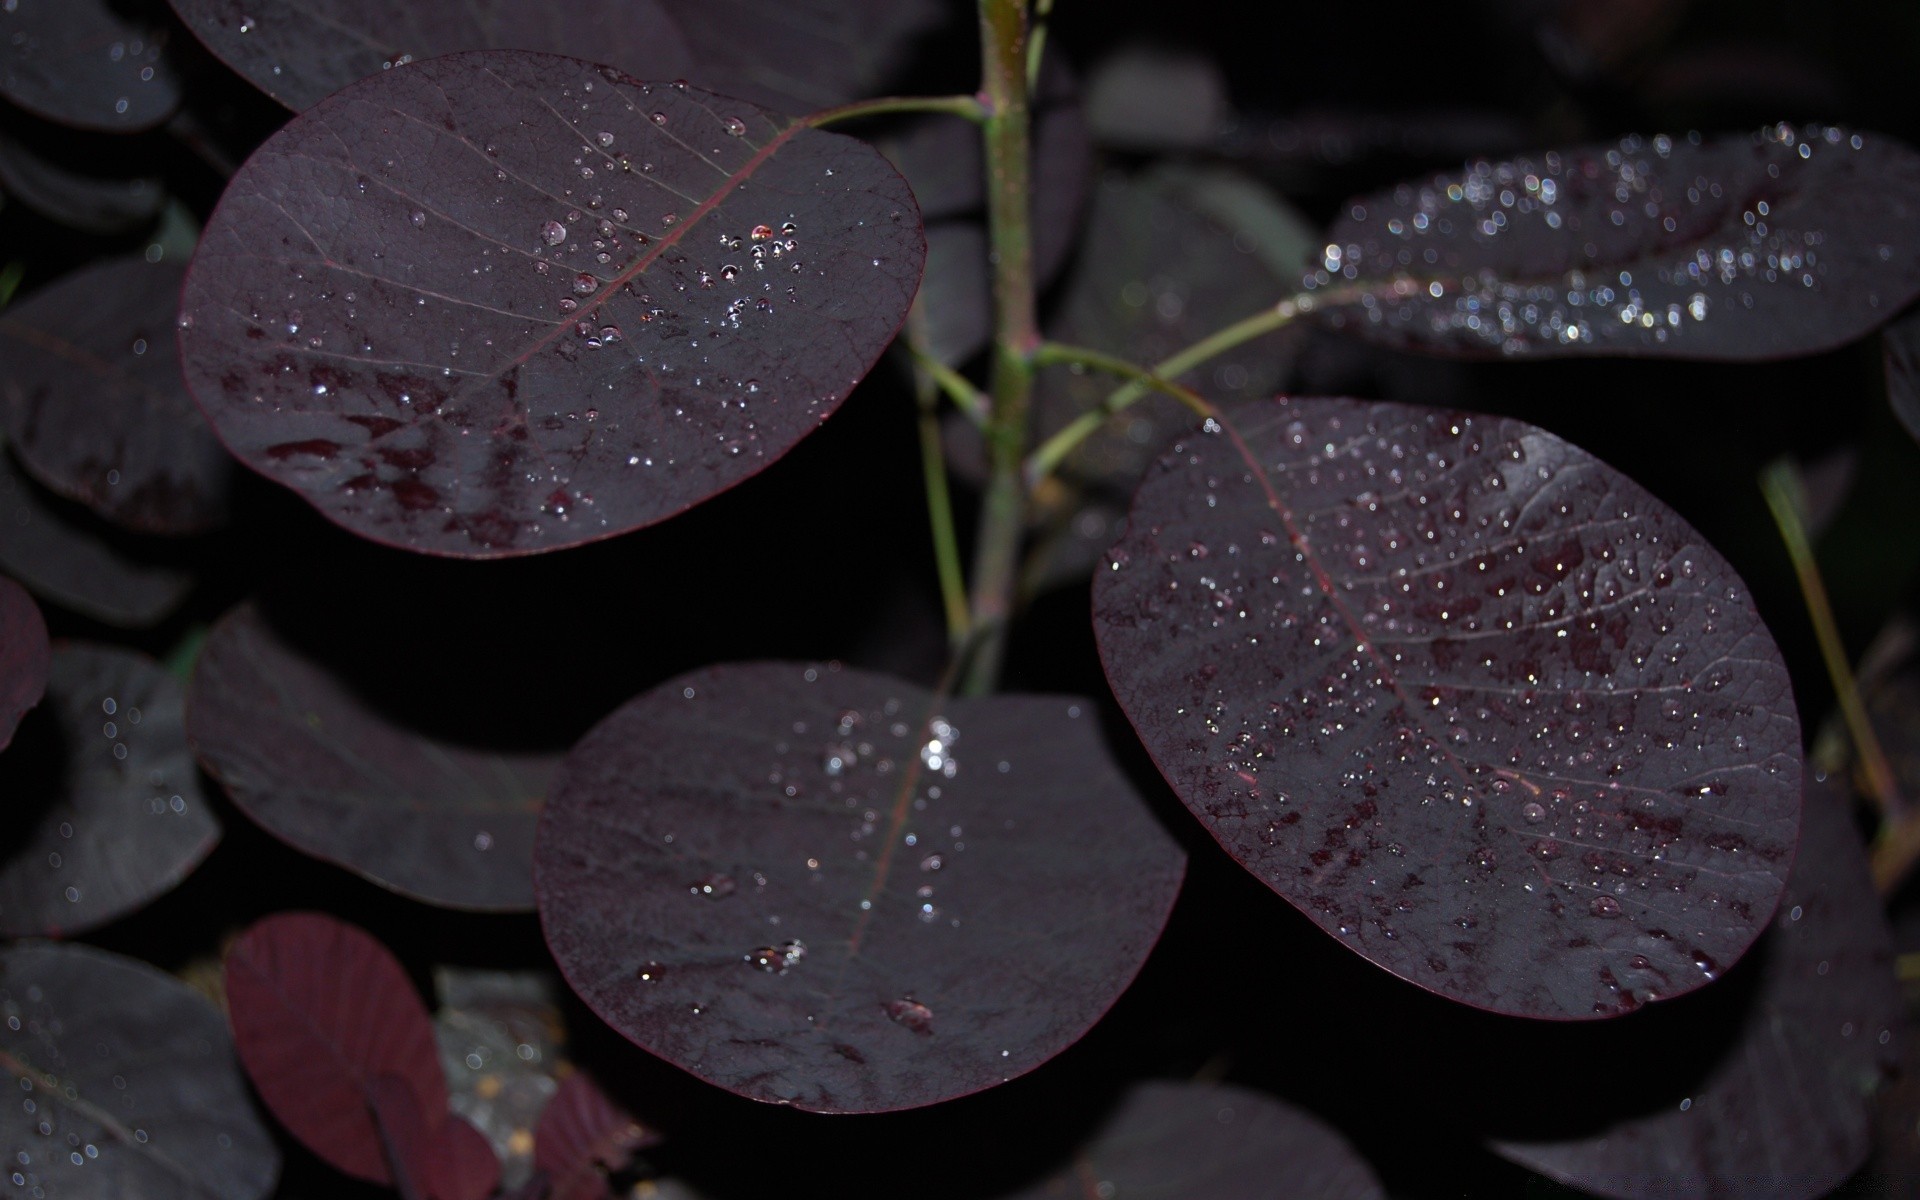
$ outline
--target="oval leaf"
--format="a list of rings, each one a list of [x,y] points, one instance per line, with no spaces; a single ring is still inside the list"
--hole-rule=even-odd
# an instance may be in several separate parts
[[[534,552],[594,540],[664,519],[762,470],[833,411],[896,332],[919,280],[924,247],[910,193],[870,147],[725,98],[673,85],[648,85],[578,61],[522,52],[479,52],[430,60],[353,85],[292,120],[242,167],[210,221],[188,276],[180,335],[189,386],[239,457],[355,532],[424,552],[474,557]]]
[[[112,647],[68,643],[54,650],[43,710],[27,723],[0,764],[0,795],[7,796],[0,855],[0,936],[66,935],[92,928],[139,908],[175,887],[211,850],[220,836],[219,826],[202,792],[183,729],[183,698],[179,682],[146,656]]]
[[[437,1136],[448,1111],[447,1089],[437,1056],[432,1021],[402,966],[385,947],[361,929],[320,913],[287,913],[261,919],[231,944],[225,957],[229,1014],[240,1059],[265,1104],[285,1128],[316,1154],[348,1175],[387,1185],[394,1182],[375,1120],[376,1082],[383,1076],[395,1077],[410,1088],[428,1127],[423,1136]]]
[[[1731,567],[1673,512],[1605,464],[1535,427],[1504,419],[1340,400],[1287,400],[1244,407],[1163,457],[1136,494],[1129,530],[1094,581],[1095,625],[1108,680],[1164,776],[1230,854],[1345,945],[1398,976],[1453,999],[1506,1014],[1559,1018],[1603,1017],[1698,988],[1744,953],[1774,911],[1794,849],[1799,807],[1800,731],[1784,665]]]
[[[9,49],[0,69],[0,94],[35,114],[64,124],[106,131],[132,131],[153,127],[170,116],[181,100],[180,81],[164,52],[170,28],[156,10],[158,0],[111,3],[107,0],[14,0],[0,9],[0,39]]]
[[[417,60],[457,51],[507,49],[561,53],[603,62],[640,77],[671,79],[689,74],[692,57],[674,20],[653,0],[574,0],[565,4],[530,4],[510,0],[420,0],[401,6],[370,0],[254,0],[243,7],[226,0],[170,0],[182,20],[209,49],[250,82],[297,113],[350,83]]]
[[[1893,412],[1916,440],[1920,440],[1920,316],[1908,316],[1890,326],[1884,333],[1883,348],[1887,392]]]
[[[1390,343],[1461,354],[1596,354],[1740,360],[1798,356],[1845,344],[1887,322],[1920,292],[1919,154],[1891,138],[1825,127],[1781,124],[1747,137],[1636,137],[1469,168],[1354,200],[1328,233],[1323,266],[1307,283],[1327,289],[1328,321]]]
[[[21,717],[41,701],[48,679],[51,660],[51,648],[45,623],[39,609],[25,589],[10,579],[0,576],[0,751],[9,745]]]
[[[606,1173],[624,1169],[638,1149],[659,1139],[607,1096],[585,1072],[577,1070],[565,1078],[541,1115],[535,1131],[534,1166],[551,1180],[550,1200],[600,1200],[610,1192]]]
[[[7,1078],[8,1104],[0,1107],[0,1133],[18,1194],[55,1197],[136,1196],[153,1200],[254,1200],[273,1192],[280,1156],[249,1100],[234,1061],[232,1043],[217,1008],[195,990],[139,961],[81,945],[25,944],[0,950],[0,1074]]]
[[[41,482],[119,524],[145,532],[178,534],[202,531],[223,521],[233,465],[182,385],[174,326],[183,270],[174,264],[151,264],[137,256],[104,261],[66,276],[0,312],[0,393],[7,434],[22,463]]]
[[[1833,782],[1808,794],[1800,849],[1781,908],[1754,955],[1752,992],[1729,1041],[1723,1013],[1696,1040],[1719,1049],[1718,1058],[1700,1074],[1649,1089],[1632,1107],[1614,1106],[1607,1126],[1586,1136],[1494,1143],[1499,1154],[1599,1196],[1646,1197],[1692,1194],[1762,1194],[1776,1198],[1825,1195],[1865,1162],[1872,1142],[1874,1091],[1896,1068],[1903,1010],[1886,919],[1867,872],[1841,775]],[[1791,1104],[1781,1104],[1783,1081],[1792,1081]]]
[[[820,1111],[878,1111],[914,1107],[981,1090],[1034,1068],[1079,1038],[1129,983],[1162,928],[1184,869],[1184,858],[1107,756],[1090,708],[1063,698],[1017,697],[944,701],[883,675],[781,664],[748,664],[694,672],[630,702],[585,737],[563,766],[538,834],[535,876],[548,943],[574,990],[621,1034],[699,1077],[748,1097]]]
[[[1153,1197],[1157,1200],[1262,1200],[1281,1195],[1300,1200],[1381,1200],[1386,1193],[1367,1164],[1335,1130],[1298,1108],[1257,1092],[1225,1084],[1150,1082],[1132,1086],[1087,1146],[1044,1181],[1007,1196],[1005,1200],[1040,1200],[1079,1196]]]
[[[227,614],[215,625],[197,660],[189,694],[192,744],[201,761],[249,816],[303,852],[340,864],[400,893],[448,907],[493,911],[529,910],[534,906],[532,868],[534,826],[559,754],[490,752],[411,729],[285,638],[249,603]]]
[[[102,235],[123,233],[148,224],[158,217],[168,198],[162,181],[156,177],[115,175],[75,168],[80,164],[92,165],[94,146],[90,143],[77,153],[68,147],[56,147],[45,134],[26,141],[16,139],[17,130],[0,130],[0,187],[10,201],[16,200],[40,214],[75,230]],[[71,142],[71,131],[58,130],[60,142]]]
[[[179,606],[193,586],[191,574],[132,552],[133,539],[93,525],[85,513],[60,503],[16,466],[10,454],[0,453],[0,565],[43,599],[119,628],[146,628],[164,619]]]

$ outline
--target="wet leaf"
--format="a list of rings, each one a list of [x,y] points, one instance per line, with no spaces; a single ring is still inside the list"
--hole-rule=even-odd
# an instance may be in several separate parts
[[[1303,1110],[1258,1092],[1225,1084],[1149,1082],[1133,1085],[1087,1146],[1043,1181],[1007,1196],[1005,1200],[1072,1200],[1092,1196],[1150,1196],[1160,1200],[1261,1200],[1281,1194],[1301,1200],[1381,1200],[1386,1194],[1368,1166],[1336,1131]]]
[[[44,600],[121,628],[145,628],[164,619],[182,603],[194,583],[191,574],[131,549],[134,539],[94,525],[84,512],[64,506],[17,468],[10,454],[0,453],[0,569],[7,571]]]
[[[400,7],[375,0],[252,0],[242,7],[225,0],[170,0],[183,22],[221,59],[256,86],[297,113],[348,84],[417,60],[458,51],[504,49],[558,53],[604,63],[641,78],[672,79],[689,75],[693,60],[676,23],[655,0],[578,0],[565,4],[530,4],[507,0],[420,0]]]
[[[834,1113],[911,1108],[981,1090],[1032,1069],[1079,1038],[1129,983],[1161,929],[1183,873],[1184,859],[1107,756],[1090,705],[1055,696],[940,700],[906,683],[853,670],[758,663],[696,671],[631,701],[583,739],[561,769],[536,842],[536,880],[547,941],[570,984],[616,1031],[704,1080],[752,1098]]]
[[[442,1137],[449,1099],[437,1056],[432,1023],[404,968],[383,945],[359,928],[320,913],[282,913],[258,921],[230,945],[226,957],[229,1014],[240,1059],[263,1102],[286,1129],[313,1152],[347,1174],[381,1184],[394,1182],[374,1115],[376,1082],[384,1077],[399,1081],[417,1103],[425,1127],[416,1140]]]
[[[42,153],[44,137],[31,146],[15,138],[11,132],[0,132],[0,186],[8,197],[68,227],[94,234],[119,234],[148,223],[158,216],[167,199],[162,182],[156,177],[100,174],[74,169],[72,156],[48,157]],[[70,138],[72,132],[62,129],[61,136]]]
[[[1308,280],[1328,292],[1326,320],[1387,343],[1458,354],[1597,354],[1739,360],[1789,357],[1829,349],[1860,337],[1892,318],[1920,291],[1920,204],[1920,154],[1888,137],[1814,125],[1779,125],[1748,137],[1641,137],[1470,167],[1354,200],[1329,232],[1320,271]],[[1335,299],[1361,290],[1376,300],[1368,307]]]
[[[1780,909],[1742,974],[1751,991],[1740,1011],[1701,1024],[1695,1042],[1717,1047],[1717,1054],[1696,1076],[1638,1068],[1642,1094],[1606,1112],[1605,1125],[1583,1136],[1495,1142],[1501,1155],[1576,1187],[1604,1196],[1643,1197],[1709,1194],[1760,1194],[1782,1198],[1823,1196],[1865,1162],[1872,1139],[1872,1096],[1898,1063],[1903,1014],[1886,921],[1870,882],[1843,778],[1838,776],[1808,794],[1800,850]]]
[[[504,51],[444,56],[353,85],[294,119],[247,162],[215,211],[189,273],[180,334],[188,383],[231,450],[353,532],[422,552],[474,557],[527,553],[595,540],[664,519],[764,469],[833,411],[895,333],[919,280],[924,246],[911,196],[886,162],[866,146],[706,92],[640,82],[571,59]]]
[[[1883,346],[1888,397],[1895,414],[1916,440],[1920,440],[1920,316],[1908,316],[1888,327],[1884,333]]]
[[[8,48],[0,67],[0,94],[36,115],[65,124],[90,129],[125,132],[149,128],[166,119],[180,103],[180,82],[164,51],[170,32],[158,0],[16,0],[0,8],[0,39]]]
[[[1766,926],[1795,850],[1801,764],[1799,727],[1785,668],[1734,570],[1677,515],[1615,470],[1536,427],[1501,418],[1318,398],[1250,404],[1173,447],[1137,492],[1128,530],[1094,580],[1095,626],[1109,682],[1163,774],[1226,851],[1335,938],[1380,967],[1445,997],[1501,1013],[1548,1018],[1603,1017],[1694,990],[1734,963]]]
[[[180,684],[147,656],[113,647],[64,642],[53,654],[45,701],[20,729],[0,764],[0,793],[9,800],[0,818],[0,936],[71,935],[132,912],[172,889],[210,852],[220,836],[220,827],[199,787],[199,776],[185,742]]]
[[[381,885],[436,905],[488,911],[519,911],[533,908],[532,843],[535,821],[560,753],[498,751],[413,727],[384,707],[382,695],[369,695],[268,620],[255,605],[246,603],[217,622],[196,663],[190,694],[192,744],[202,763],[249,816],[296,848],[353,870]]]
[[[18,1194],[53,1197],[137,1196],[147,1200],[254,1200],[272,1193],[280,1165],[279,1154],[246,1095],[225,1025],[213,1004],[185,984],[139,961],[80,945],[27,943],[0,948],[0,1073],[6,1080],[10,1101],[0,1108],[0,1137]]]
[[[174,326],[183,268],[133,256],[108,260],[71,273],[0,312],[0,397],[8,438],[24,466],[42,483],[118,524],[143,532],[177,534],[203,531],[224,521],[233,465],[182,384]]]
[[[48,680],[51,652],[46,625],[39,609],[25,589],[11,579],[0,577],[0,750],[4,750],[11,740],[21,717],[41,701]]]
[[[658,1136],[640,1125],[630,1114],[616,1104],[583,1072],[576,1070],[565,1078],[542,1115],[535,1136],[535,1166],[552,1180],[549,1200],[599,1200],[609,1194],[607,1172],[625,1169],[635,1151],[658,1140]]]
[[[692,81],[706,88],[747,99],[780,112],[800,114],[889,92],[926,39],[952,17],[953,9],[939,0],[785,0],[775,5],[759,0],[659,0],[681,27],[697,61]]]

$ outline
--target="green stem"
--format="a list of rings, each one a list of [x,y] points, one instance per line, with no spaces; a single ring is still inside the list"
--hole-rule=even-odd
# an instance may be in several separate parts
[[[1039,344],[1033,283],[1030,217],[1030,118],[1027,84],[1027,16],[1025,0],[979,0],[984,70],[981,94],[989,108],[983,131],[988,179],[988,216],[995,326],[990,383],[991,407],[985,433],[989,463],[972,575],[971,614],[977,642],[962,685],[963,695],[982,695],[997,686],[1014,599],[1027,500],[1022,474],[1033,373],[1032,353]]]
[[[932,373],[924,369],[915,370],[916,397],[918,402],[918,428],[924,480],[937,571],[950,645],[957,652],[964,646],[972,629],[946,470],[938,411],[938,388]],[[920,368],[932,360],[915,353],[915,365]]]
[[[1036,349],[1033,359],[1036,366],[1063,365],[1088,367],[1125,377],[1150,390],[1160,391],[1179,400],[1198,416],[1205,417],[1217,414],[1214,406],[1193,390],[1164,378],[1155,372],[1125,359],[1089,348],[1054,342],[1046,342]]]
[[[906,344],[916,366],[928,376],[930,383],[936,385],[975,426],[984,428],[989,419],[990,401],[971,381],[927,351],[919,339],[910,338]]]
[[[1030,90],[1037,85],[1049,28],[1049,20],[1054,0],[1035,0],[1033,12],[1033,30],[1028,50],[1027,69],[1027,82]]]
[[[987,118],[987,109],[979,96],[955,95],[936,97],[884,97],[860,101],[816,112],[800,119],[800,123],[817,128],[840,122],[872,116],[903,112],[944,113],[961,117],[976,123],[983,123]]]

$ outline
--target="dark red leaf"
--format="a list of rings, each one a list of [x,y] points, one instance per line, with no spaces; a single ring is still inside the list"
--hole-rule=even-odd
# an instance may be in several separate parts
[[[385,947],[361,929],[320,913],[286,913],[261,919],[231,944],[225,957],[229,1014],[240,1059],[263,1101],[286,1129],[319,1156],[349,1175],[383,1184],[393,1183],[374,1116],[372,1085],[382,1075],[397,1076],[411,1089],[433,1130],[447,1115],[447,1090],[435,1050],[433,1025],[403,968]]]
[[[1839,776],[1807,797],[1800,852],[1779,911],[1743,973],[1752,990],[1742,1010],[1699,1029],[1698,1043],[1717,1048],[1714,1060],[1695,1076],[1674,1075],[1631,1108],[1609,1111],[1606,1125],[1585,1136],[1496,1142],[1501,1155],[1584,1190],[1617,1198],[1729,1193],[1803,1198],[1824,1195],[1864,1163],[1872,1140],[1872,1094],[1898,1062],[1903,1012],[1886,921],[1868,876],[1844,781]],[[1679,1064],[1663,1060],[1635,1070],[1642,1077]]]
[[[254,0],[239,6],[228,0],[170,0],[182,20],[209,49],[250,82],[294,111],[301,111],[348,84],[410,62],[456,51],[503,49],[550,52],[607,63],[639,78],[673,79],[688,75],[692,58],[676,23],[655,0],[576,0],[563,4],[533,4],[518,0],[414,0],[401,6],[379,0]]]
[[[771,4],[761,0],[659,0],[681,27],[698,60],[693,81],[703,87],[750,100],[781,112],[804,113],[877,95],[890,90],[925,38],[950,19],[954,9],[940,0],[785,0]]]
[[[1909,316],[1888,327],[1883,336],[1883,348],[1888,396],[1895,414],[1916,440],[1920,440],[1920,316]]]
[[[16,467],[11,455],[0,453],[0,566],[43,599],[120,628],[143,628],[161,621],[179,606],[193,586],[193,578],[186,572],[131,552],[132,538],[91,527],[84,514],[64,506]]]
[[[134,131],[158,125],[180,104],[180,82],[164,50],[170,33],[157,0],[17,0],[0,8],[0,39],[9,50],[0,68],[0,94],[34,114],[69,125],[108,131]]]
[[[1142,1196],[1162,1200],[1264,1200],[1283,1195],[1294,1200],[1380,1200],[1386,1194],[1365,1161],[1332,1129],[1308,1113],[1269,1096],[1240,1087],[1221,1084],[1150,1082],[1131,1087],[1091,1141],[1045,1180],[1008,1195],[1004,1200],[1036,1200]]]
[[[0,1072],[10,1099],[0,1109],[0,1134],[17,1195],[57,1197],[140,1197],[144,1200],[257,1200],[273,1192],[281,1158],[246,1094],[221,1014],[207,999],[178,980],[138,961],[82,945],[24,944],[0,949],[0,1009],[9,1019],[0,1025]]]
[[[368,1085],[369,1100],[398,1189],[405,1200],[483,1200],[492,1193],[499,1178],[500,1164],[486,1136],[458,1115],[448,1115],[438,1122],[432,1121],[407,1080],[395,1074],[379,1074]]]
[[[1393,344],[1461,354],[1599,354],[1741,360],[1804,355],[1855,340],[1895,316],[1920,290],[1920,205],[1920,154],[1890,138],[1815,125],[1797,128],[1782,123],[1749,137],[1636,137],[1469,168],[1353,200],[1329,233],[1317,282],[1329,322]],[[1367,307],[1342,297],[1362,292],[1372,297]]]
[[[9,745],[21,717],[41,701],[48,681],[51,659],[51,648],[45,623],[39,609],[25,589],[10,579],[0,576],[0,751]]]
[[[0,313],[0,394],[7,434],[23,465],[43,483],[121,525],[140,531],[177,534],[201,531],[222,522],[234,467],[182,385],[174,325],[184,269],[135,256],[103,261],[66,276]]]
[[[535,1169],[546,1173],[551,1182],[550,1200],[600,1200],[609,1193],[606,1172],[624,1169],[637,1149],[656,1142],[659,1138],[612,1101],[584,1072],[576,1070],[564,1079],[541,1116],[535,1131]]]
[[[1772,916],[1795,848],[1801,767],[1799,726],[1784,665],[1733,569],[1672,511],[1613,469],[1536,427],[1506,419],[1340,400],[1284,400],[1241,407],[1164,456],[1136,494],[1128,531],[1094,581],[1095,626],[1109,682],[1162,772],[1225,850],[1346,946],[1394,974],[1449,998],[1502,1013],[1551,1018],[1603,1017],[1697,989],[1738,959]]]
[[[15,139],[10,133],[0,132],[0,185],[10,202],[14,200],[68,227],[92,234],[118,234],[153,221],[168,198],[159,178],[105,174],[75,169],[76,156],[69,154],[54,158],[41,154],[43,138],[31,146]],[[72,131],[61,129],[62,138],[72,138]]]
[[[363,535],[430,553],[475,557],[528,553],[595,540],[664,519],[762,470],[830,414],[892,338],[918,284],[924,248],[911,195],[882,157],[863,145],[703,91],[643,83],[569,58],[499,51],[445,56],[355,84],[295,118],[247,162],[214,213],[189,272],[180,333],[188,383],[225,441],[250,466],[300,492],[328,517]]]
[[[701,1078],[748,1097],[824,1112],[880,1111],[914,1107],[985,1089],[1034,1068],[1079,1038],[1129,983],[1161,929],[1183,874],[1184,859],[1107,756],[1090,707],[1057,696],[944,700],[885,676],[833,668],[761,663],[712,668],[682,677],[628,703],[586,737],[562,766],[536,842],[536,882],[548,943],[570,984],[616,1031]]]
[[[254,605],[247,603],[217,622],[197,660],[189,694],[192,745],[203,764],[249,816],[302,851],[345,866],[386,887],[437,905],[490,911],[532,909],[532,841],[538,812],[560,753],[497,752],[423,732],[383,710],[383,696],[365,694],[276,629]]]
[[[44,706],[23,725],[0,765],[0,795],[7,798],[0,825],[0,936],[67,935],[95,927],[139,908],[173,888],[200,863],[220,838],[220,828],[202,792],[182,724],[182,690],[176,679],[144,655],[114,647],[64,643],[54,650]]]
[[[457,1114],[449,1114],[435,1148],[433,1185],[430,1191],[439,1200],[483,1200],[492,1194],[499,1180],[501,1165],[490,1142],[482,1132]]]

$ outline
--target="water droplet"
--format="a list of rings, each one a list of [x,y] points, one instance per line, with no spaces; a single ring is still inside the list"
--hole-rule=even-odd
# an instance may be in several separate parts
[[[733,894],[737,886],[735,880],[724,874],[713,874],[689,886],[689,892],[696,896],[702,896],[712,899],[719,899]]]
[[[584,273],[576,275],[572,286],[575,293],[583,295],[590,294],[596,290],[598,283],[594,276]]]
[[[744,122],[738,118],[729,116],[723,119],[723,124],[726,131],[730,136],[739,137],[744,135],[747,128]]]
[[[611,147],[615,139],[613,133],[606,131],[597,132],[596,139],[600,147]]]
[[[564,225],[557,221],[549,220],[542,226],[541,233],[542,240],[549,246],[556,246],[564,242],[567,236],[567,231]]]
[[[890,1019],[917,1034],[928,1035],[932,1033],[933,1012],[929,1007],[914,1000],[902,998],[888,1002],[883,1007]]]
[[[1618,902],[1611,897],[1602,896],[1594,899],[1590,905],[1590,912],[1596,917],[1610,919],[1620,917],[1622,910]]]
[[[753,227],[749,234],[753,241],[763,241],[774,237],[774,232],[770,226],[762,224]]]
[[[1522,807],[1522,815],[1528,823],[1538,823],[1545,818],[1546,812],[1545,807],[1536,802],[1529,802]]]
[[[668,122],[668,116],[663,112],[657,111],[651,114],[651,120],[658,126],[665,126]]]
[[[424,227],[427,219],[423,210],[415,210],[410,213],[409,219],[410,223],[416,228]]]
[[[806,947],[799,940],[789,940],[776,945],[757,948],[743,956],[744,961],[760,970],[772,974],[783,975],[806,955]]]

